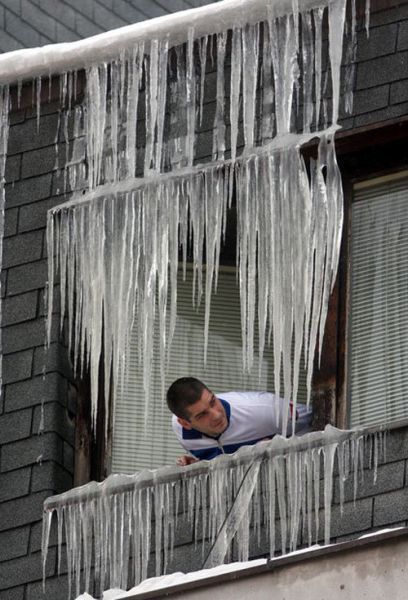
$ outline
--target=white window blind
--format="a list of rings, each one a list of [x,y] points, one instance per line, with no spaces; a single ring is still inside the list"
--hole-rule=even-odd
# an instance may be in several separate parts
[[[349,333],[349,370],[350,426],[384,423],[408,417],[408,175],[402,176],[356,186],[352,211],[351,244],[351,282]]]
[[[197,309],[192,306],[192,272],[187,270],[186,282],[179,275],[177,298],[177,323],[171,351],[171,357],[166,376],[166,389],[177,377],[194,376],[202,380],[215,392],[240,389],[273,391],[273,367],[272,348],[266,348],[259,379],[259,364],[256,360],[252,375],[243,373],[239,291],[235,270],[220,267],[217,293],[212,295],[209,343],[206,369],[203,364],[204,305]],[[143,468],[151,468],[174,463],[176,457],[184,452],[176,440],[171,427],[171,416],[161,392],[160,374],[156,363],[152,368],[151,397],[147,403],[147,414],[145,419],[141,370],[138,364],[136,348],[137,340],[133,340],[130,362],[129,377],[125,388],[119,390],[113,436],[112,455],[112,472],[130,473]],[[306,381],[303,371],[300,376],[299,401],[306,399]]]

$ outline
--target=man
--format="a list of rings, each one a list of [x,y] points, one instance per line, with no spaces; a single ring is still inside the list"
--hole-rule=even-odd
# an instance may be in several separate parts
[[[192,455],[182,456],[177,460],[177,464],[184,466],[198,460],[209,460],[223,453],[232,453],[244,445],[251,445],[263,440],[271,438],[282,431],[282,416],[285,402],[270,392],[225,392],[218,397],[203,383],[196,378],[186,377],[177,380],[171,385],[167,393],[168,406],[173,415],[172,423],[173,429],[180,443]],[[296,434],[309,432],[312,413],[302,405],[297,408],[296,425]],[[289,420],[287,435],[292,433],[292,419]]]

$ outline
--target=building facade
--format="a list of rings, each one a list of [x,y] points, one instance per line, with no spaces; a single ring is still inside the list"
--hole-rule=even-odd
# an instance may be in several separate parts
[[[55,315],[49,352],[44,352],[44,289],[47,281],[46,212],[70,198],[65,189],[64,155],[55,153],[56,132],[63,138],[59,112],[59,87],[51,88],[51,101],[42,102],[39,132],[32,88],[27,84],[19,97],[17,88],[11,90],[12,107],[6,167],[6,200],[2,279],[3,391],[0,401],[0,594],[1,600],[29,600],[42,597],[66,598],[66,565],[62,564],[58,578],[55,531],[46,566],[47,586],[43,597],[41,551],[42,509],[45,498],[94,478],[103,479],[110,470],[110,448],[92,438],[89,415],[89,380],[74,378],[64,333],[59,332],[58,289],[54,306]],[[373,365],[367,377],[381,388],[373,374],[380,372],[386,358],[376,358],[376,344],[367,336],[362,351],[358,343],[358,328],[353,329],[352,315],[358,314],[358,307],[350,311],[354,290],[358,288],[352,268],[360,253],[373,253],[372,247],[357,249],[350,240],[359,237],[352,228],[359,217],[354,208],[373,198],[380,203],[387,193],[402,199],[400,239],[405,240],[404,215],[408,214],[406,172],[408,161],[406,142],[408,131],[408,3],[372,5],[369,38],[364,31],[363,15],[359,13],[357,55],[353,79],[354,101],[352,115],[341,114],[342,129],[337,136],[338,155],[345,193],[345,226],[339,275],[330,305],[321,365],[315,370],[313,392],[317,428],[329,423],[344,427],[357,424],[364,409],[358,398],[373,395],[369,383],[353,384],[350,339],[357,335],[353,350],[357,355],[357,366],[367,352]],[[82,2],[12,1],[0,0],[0,49],[4,51],[62,41],[70,41],[137,21],[204,4],[185,0],[167,2],[90,0]],[[373,483],[373,472],[367,474],[354,502],[352,489],[346,491],[344,514],[340,515],[338,483],[335,487],[332,521],[332,540],[341,541],[384,527],[408,524],[408,445],[403,404],[400,412],[389,409],[387,420],[392,424],[384,463],[379,466],[377,484]],[[194,551],[193,531],[180,525],[171,570],[192,570],[201,568],[201,552]],[[402,362],[389,365],[401,387],[407,349],[398,341],[383,349],[385,357],[396,351]],[[201,157],[211,154],[210,142],[213,119],[202,123]],[[397,310],[407,304],[406,286],[397,282]],[[265,555],[265,544],[253,541],[252,557]],[[397,330],[403,327],[403,318],[392,324]],[[389,396],[400,397],[400,390],[392,388]],[[386,300],[387,312],[394,301],[394,295]],[[363,308],[361,320],[373,316]],[[208,99],[208,115],[216,101]],[[97,440],[103,439],[101,423]],[[313,155],[312,144],[304,153]],[[214,77],[209,66],[207,78]],[[393,271],[393,263],[383,270]]]

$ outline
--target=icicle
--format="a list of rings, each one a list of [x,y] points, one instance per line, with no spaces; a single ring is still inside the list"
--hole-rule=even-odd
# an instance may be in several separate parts
[[[274,75],[275,91],[275,105],[277,134],[287,134],[290,130],[293,94],[295,83],[298,77],[298,66],[296,57],[298,42],[294,26],[294,15],[286,15],[278,19],[269,18],[269,37],[271,41],[271,49]]]
[[[255,121],[255,104],[257,88],[258,61],[259,59],[259,25],[247,26],[242,30],[242,51],[243,63],[242,67],[243,85],[243,123],[245,145],[247,153],[254,147]]]
[[[289,532],[289,551],[294,551],[297,546],[298,538],[299,516],[300,505],[299,500],[300,481],[298,459],[298,453],[294,452],[291,452],[287,455],[286,460],[288,495],[289,521],[290,525]]]
[[[195,131],[196,107],[196,86],[194,62],[194,29],[190,28],[188,33],[187,52],[186,83],[187,124],[186,157],[187,165],[192,166],[194,159]]]
[[[324,542],[327,546],[330,542],[330,531],[331,509],[332,496],[333,476],[333,470],[335,454],[337,448],[337,444],[331,444],[324,447],[324,508],[325,522],[324,533],[325,531]]]
[[[138,44],[133,48],[132,53],[125,64],[127,67],[127,84],[126,107],[126,127],[127,131],[126,138],[126,171],[127,177],[134,177],[136,174],[136,150],[137,128],[138,103],[139,99],[139,92],[142,76],[142,71],[144,47],[143,44]]]
[[[146,94],[146,138],[145,161],[144,171],[147,173],[151,170],[160,172],[161,166],[164,123],[164,117],[166,105],[165,99],[167,83],[167,65],[168,41],[161,42],[157,40],[152,40],[150,50],[146,71],[147,75]]]
[[[340,85],[340,74],[342,51],[342,45],[346,8],[346,0],[340,0],[335,3],[329,3],[328,11],[329,17],[329,48],[331,68],[333,101],[332,102],[332,124],[336,124],[338,120]]]
[[[45,517],[44,515],[42,526],[43,526],[42,533],[42,556],[43,578],[43,591],[45,592],[46,565],[48,550],[49,542],[53,512],[49,512]]]
[[[320,505],[319,501],[320,497],[320,468],[321,452],[321,448],[314,448],[312,451],[313,475],[314,487],[314,504],[315,526],[315,536],[316,544],[319,539],[319,523]]]
[[[111,65],[110,73],[111,77],[111,88],[110,95],[111,95],[110,112],[111,148],[112,152],[112,167],[111,180],[116,181],[118,177],[118,125],[119,117],[118,113],[119,109],[119,65],[114,61]]]
[[[9,131],[9,120],[10,98],[9,86],[0,86],[0,272],[2,268],[3,258],[3,242],[4,232],[5,210],[5,191],[4,187],[5,183],[5,171]],[[3,350],[1,328],[0,330],[0,396],[2,393],[2,356]],[[0,318],[2,313],[1,304],[1,299],[0,302]],[[0,284],[0,293],[1,291],[1,282]]]
[[[258,476],[261,463],[258,461],[249,466],[242,474],[242,478],[234,499],[234,503],[221,528],[217,533],[217,537],[216,542],[204,564],[204,568],[214,565],[222,564],[231,541],[248,509]]]
[[[379,441],[377,435],[377,434],[374,435],[373,446],[374,446],[373,451],[373,455],[374,473],[373,478],[374,484],[376,483],[377,479],[378,456],[379,456],[378,447]]]
[[[231,87],[230,112],[231,134],[231,157],[233,162],[236,157],[238,131],[239,109],[239,104],[241,81],[242,59],[242,52],[241,29],[234,29],[232,36],[231,55]]]
[[[321,95],[321,83],[322,61],[322,31],[323,9],[319,7],[319,8],[312,10],[315,34],[315,49],[314,51],[315,61],[315,129],[319,130]]]
[[[360,454],[359,450],[361,441],[362,440],[358,437],[352,441],[352,452],[351,456],[352,460],[353,482],[353,501],[356,501],[358,485],[358,480],[359,464]]]
[[[339,489],[340,511],[341,515],[343,515],[344,503],[344,483],[346,479],[345,472],[345,442],[339,444],[337,452],[338,458],[338,470],[339,474],[338,478],[339,484]]]
[[[213,145],[213,159],[223,160],[225,152],[225,133],[226,129],[225,122],[225,82],[224,67],[227,35],[226,31],[216,35],[217,43],[217,76],[216,99],[216,110],[214,122]]]
[[[89,173],[89,182],[90,188],[94,188],[101,182],[102,170],[102,162],[104,143],[104,134],[106,119],[106,105],[105,101],[107,92],[107,64],[100,65],[102,66],[94,65],[87,70],[87,85],[89,86],[88,99],[86,110],[87,130],[87,152],[89,163],[88,169]]]
[[[208,36],[204,36],[199,42],[199,49],[200,71],[200,92],[199,96],[200,100],[199,109],[199,125],[202,125],[203,108],[205,89],[205,80],[206,68],[207,54],[208,40]]]
[[[17,84],[17,108],[20,109],[21,104],[21,100],[22,88],[23,84],[22,80],[19,80]]]
[[[367,38],[369,37],[370,17],[370,0],[366,0],[365,3],[365,27]]]
[[[263,96],[262,101],[262,124],[261,129],[262,143],[268,142],[272,139],[274,132],[275,119],[274,110],[274,91],[272,71],[272,59],[270,49],[269,29],[264,25],[263,32],[262,68],[262,92]]]
[[[41,105],[41,81],[42,83],[41,77],[38,77],[36,81],[36,108],[37,130],[37,135],[39,132],[40,123]]]
[[[220,181],[221,171],[210,172],[208,179],[206,178],[204,194],[205,212],[205,229],[206,251],[206,274],[205,297],[205,315],[204,338],[204,365],[206,360],[208,344],[211,295],[214,279],[214,273],[218,273],[218,264],[220,252],[222,225],[223,209],[226,198],[223,195],[223,187]]]
[[[353,102],[353,89],[356,65],[357,45],[357,31],[356,8],[356,0],[351,0],[351,22],[347,49],[345,61],[346,64],[344,82],[344,102],[346,114],[352,114]]]
[[[312,25],[312,18],[310,13],[304,13],[301,20],[302,24],[302,66],[303,88],[303,132],[309,132],[310,130],[313,117],[313,102],[312,98],[314,62],[313,34]]]
[[[307,534],[308,545],[311,546],[313,538],[312,520],[313,510],[313,480],[313,450],[306,451],[305,462],[305,485],[306,493],[304,493],[305,499],[306,504],[304,514],[306,514],[305,523]]]

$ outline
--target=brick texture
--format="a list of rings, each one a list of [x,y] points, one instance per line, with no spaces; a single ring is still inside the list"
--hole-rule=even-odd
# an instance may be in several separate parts
[[[20,380],[25,380],[30,378],[32,373],[33,349],[31,348],[21,352],[17,352],[12,354],[3,356],[3,385],[19,381]]]
[[[30,530],[30,526],[26,526],[0,533],[0,562],[14,558],[26,555],[28,551],[28,546]]]
[[[28,468],[17,469],[7,473],[0,473],[0,502],[4,502],[11,499],[25,496],[29,493],[31,474],[31,468],[27,467]]]
[[[32,409],[25,409],[27,410],[16,411],[3,416],[0,423],[0,438],[2,441],[2,445],[7,444],[12,441],[19,440],[29,437],[31,432],[32,416]]]
[[[6,168],[6,225],[7,236],[4,242],[2,281],[5,295],[3,306],[3,392],[1,400],[0,433],[0,598],[26,600],[28,584],[37,581],[41,588],[41,548],[40,537],[43,501],[49,495],[62,492],[72,486],[74,430],[72,401],[68,410],[68,379],[73,379],[64,346],[54,330],[54,339],[48,359],[44,357],[44,343],[45,335],[43,297],[47,274],[44,243],[47,210],[60,200],[51,196],[52,172],[57,166],[54,141],[58,122],[57,106],[46,105],[41,122],[46,126],[40,128],[38,136],[36,120],[31,109],[17,112],[11,119],[9,151]],[[25,1],[24,8],[26,18],[31,17],[31,25],[35,27],[42,13],[40,4],[36,8]],[[48,574],[54,575],[54,563],[52,555]],[[59,308],[58,301],[55,306],[56,319]],[[43,433],[39,435],[41,420],[43,424]],[[48,24],[53,28],[51,16]]]
[[[35,291],[25,293],[5,299],[2,306],[2,323],[3,327],[23,322],[34,319],[36,317],[38,308],[37,304],[38,292]]]
[[[408,520],[408,488],[406,487],[403,489],[397,490],[375,497],[374,502],[374,525],[379,526],[383,526],[402,521],[407,522]]]

